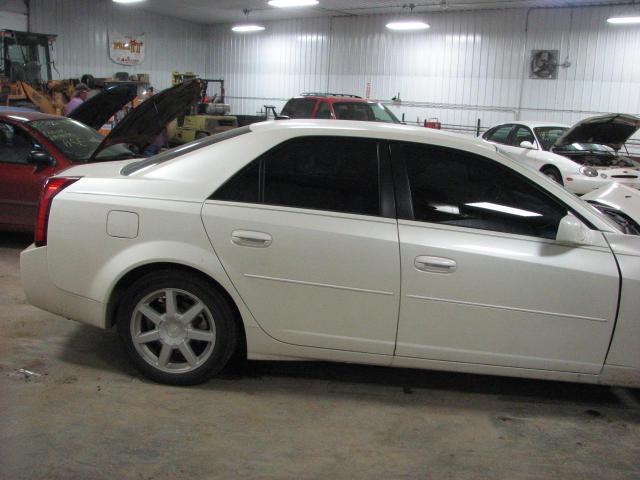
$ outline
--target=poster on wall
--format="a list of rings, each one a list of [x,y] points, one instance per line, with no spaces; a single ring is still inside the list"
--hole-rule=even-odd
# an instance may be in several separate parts
[[[111,60],[119,64],[131,66],[138,65],[144,61],[145,51],[145,43],[144,34],[136,35],[125,35],[115,32],[110,32],[109,37],[109,52]]]

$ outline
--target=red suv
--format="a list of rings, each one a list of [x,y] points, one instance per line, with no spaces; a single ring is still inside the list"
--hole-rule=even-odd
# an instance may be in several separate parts
[[[281,115],[290,118],[329,119],[386,122],[387,123],[401,123],[389,109],[380,103],[352,95],[328,93],[304,93],[298,97],[294,97],[287,102],[282,110]]]

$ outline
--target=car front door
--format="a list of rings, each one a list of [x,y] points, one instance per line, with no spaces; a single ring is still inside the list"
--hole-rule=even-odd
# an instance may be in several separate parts
[[[388,149],[381,148],[376,141],[338,137],[302,137],[280,145],[248,165],[213,194],[203,207],[203,221],[213,246],[231,280],[261,328],[276,340],[297,345],[390,355],[394,352],[399,303],[400,273],[397,225],[393,196]]]
[[[34,227],[40,191],[44,182],[53,172],[53,167],[37,167],[28,161],[31,151],[38,146],[33,137],[19,126],[8,122],[0,122],[0,225],[12,229],[29,230]]]
[[[488,158],[452,149],[411,144],[395,144],[391,150],[398,197],[402,284],[402,294],[396,355],[433,360],[594,374],[602,368],[614,326],[618,298],[619,276],[614,256],[604,241],[601,247],[568,246],[555,241],[559,220],[567,214],[568,207],[523,176]]]

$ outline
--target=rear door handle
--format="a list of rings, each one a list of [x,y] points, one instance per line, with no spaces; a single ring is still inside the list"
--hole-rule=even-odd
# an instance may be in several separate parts
[[[234,230],[231,235],[232,244],[233,243],[239,246],[256,247],[262,248],[267,247],[272,244],[272,239],[271,235],[262,232],[241,230]]]
[[[441,257],[427,256],[416,256],[414,263],[415,268],[422,271],[437,273],[451,273],[455,271],[457,267],[457,263],[451,259]]]

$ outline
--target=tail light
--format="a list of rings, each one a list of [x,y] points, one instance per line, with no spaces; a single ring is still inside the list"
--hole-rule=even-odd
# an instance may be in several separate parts
[[[47,180],[41,192],[39,206],[36,223],[35,238],[35,245],[39,247],[47,245],[47,233],[49,216],[53,198],[64,189],[78,180],[78,177],[52,177]]]

